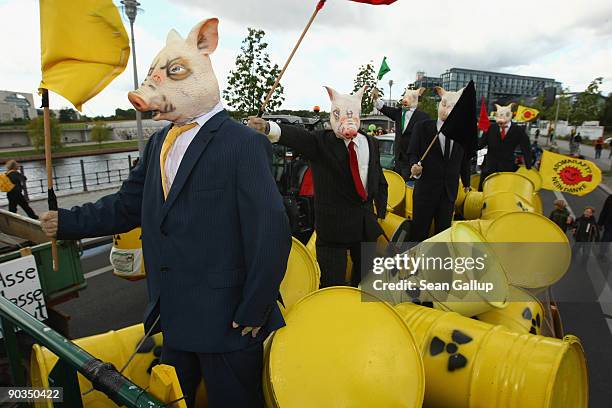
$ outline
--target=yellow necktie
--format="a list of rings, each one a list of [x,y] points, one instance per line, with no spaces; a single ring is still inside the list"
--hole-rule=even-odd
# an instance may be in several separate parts
[[[167,156],[171,148],[180,135],[198,125],[194,122],[182,126],[178,126],[174,125],[169,131],[163,143],[160,155],[160,160],[161,178],[162,186],[164,194],[164,199],[168,195],[166,179],[165,164]]]

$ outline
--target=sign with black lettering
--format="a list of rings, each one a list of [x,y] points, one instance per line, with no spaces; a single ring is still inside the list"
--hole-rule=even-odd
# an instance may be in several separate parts
[[[0,295],[1,295],[26,311],[39,320],[44,320],[48,318],[43,292],[41,286],[35,259],[33,255],[31,255],[5,262],[0,264]]]

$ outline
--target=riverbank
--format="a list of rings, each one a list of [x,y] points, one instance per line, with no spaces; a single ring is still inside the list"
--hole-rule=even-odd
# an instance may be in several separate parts
[[[53,158],[62,158],[82,156],[92,156],[105,154],[120,153],[138,150],[138,141],[109,142],[101,144],[86,144],[74,146],[70,146],[62,147],[53,152]],[[0,152],[0,165],[11,159],[21,162],[36,161],[40,161],[45,159],[44,152],[33,149],[27,150],[13,150]]]

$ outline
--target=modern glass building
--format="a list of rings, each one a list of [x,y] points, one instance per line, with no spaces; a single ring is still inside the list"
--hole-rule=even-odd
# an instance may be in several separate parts
[[[518,102],[522,100],[537,97],[542,94],[545,87],[556,87],[559,94],[562,90],[561,83],[549,78],[536,77],[459,68],[451,68],[440,76],[441,86],[445,89],[451,91],[456,91],[467,85],[471,79],[474,81],[478,103],[483,95],[490,111],[493,107],[493,103],[504,104],[508,104],[512,102]]]
[[[415,82],[409,85],[409,88],[416,89],[423,87],[427,89],[432,89],[436,86],[442,86],[442,81],[440,77],[435,77],[427,76],[425,72],[419,71],[416,78]]]

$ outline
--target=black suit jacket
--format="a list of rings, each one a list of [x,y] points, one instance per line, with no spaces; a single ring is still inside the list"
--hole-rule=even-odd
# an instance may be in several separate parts
[[[385,105],[380,110],[383,114],[393,120],[394,120],[396,133],[394,145],[394,153],[396,162],[409,162],[409,147],[411,138],[415,124],[421,121],[430,119],[428,114],[418,109],[414,111],[408,124],[405,130],[402,131],[402,113],[403,109],[400,107],[390,107]]]
[[[378,217],[382,219],[386,215],[388,186],[381,167],[378,144],[373,137],[367,136],[369,151],[369,163],[367,185],[368,200],[363,203],[356,191],[349,166],[349,153],[344,141],[336,137],[332,130],[307,131],[294,126],[280,125],[281,135],[278,143],[293,149],[309,161],[312,169],[315,194],[314,199],[316,236],[325,242],[343,244],[374,240],[382,233],[374,212],[373,202],[378,210]]]
[[[117,192],[104,197],[94,203],[59,211],[58,239],[76,239],[122,233],[141,225],[149,302],[145,312],[145,331],[149,329],[159,314],[164,336],[164,343],[177,350],[207,353],[227,352],[244,349],[264,339],[271,331],[285,325],[276,301],[291,246],[290,228],[282,200],[270,171],[271,145],[263,135],[235,122],[223,111],[212,117],[199,131],[185,152],[167,199],[163,197],[160,173],[160,151],[169,126],[151,136],[141,159]],[[244,326],[264,326],[257,337],[241,336],[241,329],[232,329],[232,320]]]
[[[507,133],[503,141],[501,139],[500,127],[494,122],[489,129],[479,140],[478,148],[481,149],[487,147],[487,154],[483,166],[483,173],[490,174],[497,172],[512,172],[516,171],[518,167],[515,163],[514,152],[517,146],[520,145],[525,161],[526,168],[531,168],[532,161],[531,156],[531,148],[529,139],[523,127],[513,123]]]
[[[430,151],[421,164],[423,168],[422,176],[415,183],[413,194],[415,205],[418,202],[436,204],[443,194],[452,202],[456,200],[460,177],[464,186],[470,186],[470,161],[459,143],[454,142],[449,159],[444,159],[437,132],[437,120],[428,120],[419,122],[415,126],[410,146],[410,166],[417,163],[428,147],[434,137],[437,139]]]

